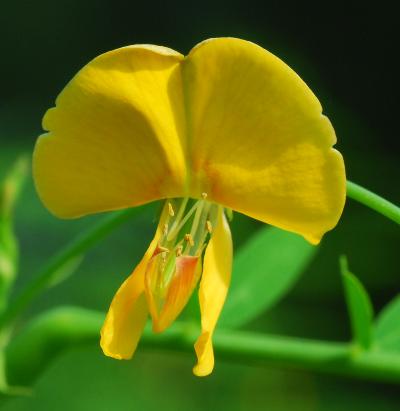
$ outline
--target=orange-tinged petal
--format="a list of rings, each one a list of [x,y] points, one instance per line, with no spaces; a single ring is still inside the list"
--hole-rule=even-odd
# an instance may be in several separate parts
[[[123,283],[115,295],[111,304],[101,331],[101,338],[100,345],[105,355],[118,359],[127,359],[131,358],[135,351],[147,319],[148,313],[148,309],[144,291],[144,278],[147,265],[158,245],[167,216],[168,210],[164,208],[154,237],[142,259],[129,277]]]
[[[341,214],[345,199],[345,174],[342,156],[331,147],[336,141],[335,133],[328,119],[321,114],[322,109],[318,100],[300,77],[278,58],[255,44],[242,40],[230,38],[210,39],[196,46],[183,63],[183,72],[188,120],[188,136],[190,140],[191,162],[193,169],[191,195],[198,198],[205,191],[209,199],[257,219],[302,235],[312,242],[317,243],[325,232],[335,226]]]
[[[205,252],[203,273],[200,284],[199,294],[201,317],[201,334],[195,345],[198,362],[193,371],[196,376],[206,376],[212,372],[214,365],[214,357],[212,343],[212,336],[229,288],[232,266],[232,239],[228,223],[221,207],[220,208],[217,223],[210,241]]]
[[[199,256],[184,256],[176,257],[171,279],[164,284],[162,284],[165,279],[161,276],[169,275],[164,272],[159,272],[160,265],[163,257],[159,254],[153,257],[148,265],[145,277],[145,285],[146,295],[150,312],[153,322],[153,330],[156,332],[161,332],[168,328],[181,312],[187,303],[199,279],[201,271],[201,262]],[[160,281],[162,285],[158,287],[157,276],[161,275]]]
[[[185,127],[180,62],[184,56],[167,48],[154,46],[129,46],[100,55],[84,67],[69,83],[57,98],[55,107],[48,110],[43,119],[43,128],[49,132],[41,136],[36,144],[33,161],[34,178],[39,195],[46,206],[57,216],[71,218],[86,214],[138,205],[157,199],[181,195],[186,177],[186,168],[184,155],[185,145],[183,134]]]

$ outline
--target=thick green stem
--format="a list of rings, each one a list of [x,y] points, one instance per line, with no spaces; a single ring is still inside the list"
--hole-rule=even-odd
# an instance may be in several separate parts
[[[214,345],[218,366],[218,359],[222,358],[254,362],[334,374],[379,381],[400,382],[400,356],[376,351],[355,351],[353,346],[347,343],[327,342],[267,335],[251,332],[219,330],[214,337]],[[104,318],[102,313],[85,309],[69,307],[61,307],[42,315],[33,321],[11,342],[6,351],[8,377],[11,384],[30,384],[52,359],[67,348],[81,344],[97,342],[99,338],[99,330]],[[193,343],[198,335],[198,331],[190,328],[187,324],[177,323],[162,334],[153,334],[148,327],[145,331],[138,349],[153,348],[193,352]]]
[[[374,193],[350,181],[347,181],[347,196],[352,199],[374,210],[399,224],[400,224],[400,207],[397,206]]]
[[[9,307],[0,317],[0,329],[6,328],[36,297],[54,281],[54,277],[58,274],[58,270],[75,257],[82,254],[93,246],[99,242],[115,229],[136,215],[142,208],[131,208],[125,210],[112,213],[106,216],[95,225],[79,236],[48,261],[41,271],[37,274],[32,282],[28,284],[16,298]]]

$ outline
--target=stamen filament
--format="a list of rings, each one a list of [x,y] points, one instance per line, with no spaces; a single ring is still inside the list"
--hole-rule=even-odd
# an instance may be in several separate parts
[[[171,241],[179,232],[199,206],[201,202],[197,201],[192,207],[182,220],[180,223],[178,219],[176,219],[176,220],[172,226],[170,231],[167,237],[167,241]]]
[[[187,204],[189,200],[189,198],[188,197],[184,197],[182,201],[178,211],[178,213],[175,220],[179,222],[182,218],[184,212],[186,208]]]
[[[198,201],[197,203],[198,205],[193,221],[190,233],[189,235],[191,239],[191,242],[187,242],[184,252],[185,255],[190,253],[189,252],[190,248],[194,246],[194,242],[193,237],[195,236],[197,229],[199,225],[200,217],[201,217],[205,202],[203,201]],[[187,234],[184,238],[186,239]]]
[[[162,289],[166,289],[171,280],[172,279],[175,272],[175,267],[176,257],[175,253],[170,253],[167,260],[166,261],[165,266],[163,272],[163,276],[162,281],[160,281],[162,288]]]
[[[163,229],[163,235],[166,236],[167,236],[168,232],[168,228],[169,228],[167,223],[165,223]]]
[[[193,238],[191,234],[185,234],[184,238],[186,242],[191,246],[189,247],[193,247],[194,246],[194,242]]]
[[[189,199],[188,197],[184,197],[182,201],[178,211],[178,213],[173,224],[172,224],[170,233],[167,237],[167,241],[171,241],[171,240],[174,236],[171,235],[171,233],[174,234],[175,234],[176,227],[177,227],[181,220],[184,212],[186,208]]]
[[[201,254],[203,249],[205,245],[206,244],[204,244],[208,234],[210,233],[208,231],[204,231],[204,232],[199,240],[199,242],[197,246],[196,255],[200,255]]]
[[[194,217],[190,233],[190,234],[193,238],[198,228],[200,220],[204,206],[205,202],[204,201],[200,201],[198,202],[199,206],[196,211],[196,213]]]

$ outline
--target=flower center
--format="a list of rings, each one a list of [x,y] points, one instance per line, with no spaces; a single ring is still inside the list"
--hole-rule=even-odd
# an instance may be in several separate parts
[[[195,200],[187,198],[173,199],[166,200],[162,215],[163,220],[162,234],[157,247],[147,266],[145,281],[146,296],[153,321],[153,330],[161,331],[169,326],[182,310],[190,297],[201,275],[201,262],[202,254],[212,234],[213,228],[216,224],[219,206],[208,201],[205,192],[200,200]]]
[[[177,256],[183,255],[200,256],[212,232],[212,228],[216,222],[218,206],[207,201],[207,194],[203,193],[201,200],[191,200],[188,198],[167,200],[168,214],[167,220],[164,225],[164,229],[163,236],[160,242],[160,246],[166,248],[170,251],[174,251]]]

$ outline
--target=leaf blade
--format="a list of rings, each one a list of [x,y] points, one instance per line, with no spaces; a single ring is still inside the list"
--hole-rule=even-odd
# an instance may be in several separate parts
[[[291,287],[315,254],[317,247],[311,245],[298,235],[273,227],[268,227],[261,229],[244,244],[235,255],[233,270],[232,281],[226,302],[219,322],[220,326],[232,328],[244,325],[275,304]]]
[[[29,162],[28,158],[24,154],[16,160],[14,164],[8,172],[3,181],[0,181],[0,311],[2,311],[6,306],[11,287],[16,278],[18,267],[18,242],[14,233],[13,220],[13,215],[15,206],[28,174]]]
[[[340,259],[340,266],[345,294],[352,332],[353,342],[361,348],[367,350],[371,347],[373,339],[372,329],[373,311],[372,304],[366,290],[356,276],[349,271],[346,257],[342,256]]]
[[[393,351],[400,352],[400,293],[393,300],[386,305],[380,313],[374,325],[374,335],[376,343],[378,349],[382,349],[386,351]]]

